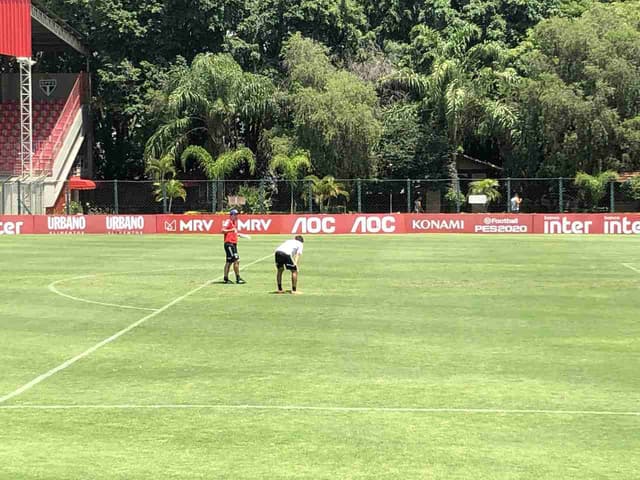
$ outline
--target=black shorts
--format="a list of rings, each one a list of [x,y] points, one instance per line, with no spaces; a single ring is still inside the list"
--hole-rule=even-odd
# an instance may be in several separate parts
[[[275,262],[277,267],[280,268],[284,267],[288,270],[293,271],[297,271],[297,267],[294,262],[290,255],[280,251],[275,251]]]
[[[237,252],[237,245],[233,243],[224,243],[224,248],[226,255],[226,259],[227,263],[232,263],[239,260],[239,256]]]

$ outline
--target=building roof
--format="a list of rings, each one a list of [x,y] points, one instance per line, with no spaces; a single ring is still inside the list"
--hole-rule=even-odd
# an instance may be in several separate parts
[[[72,28],[63,20],[51,12],[44,9],[42,5],[37,1],[32,1],[31,10],[32,36],[32,46],[34,52],[42,51],[45,52],[58,52],[73,49],[84,55],[88,55],[89,51],[83,42],[83,36]]]
[[[458,156],[461,157],[471,162],[482,166],[491,168],[495,170],[501,171],[504,169],[503,168],[492,163],[487,161],[482,160],[475,158],[463,153]]]

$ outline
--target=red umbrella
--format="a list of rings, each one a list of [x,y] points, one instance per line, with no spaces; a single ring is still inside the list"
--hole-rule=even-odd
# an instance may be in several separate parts
[[[78,177],[71,177],[68,182],[68,186],[70,190],[92,190],[96,189],[96,185],[92,180],[85,179]]]

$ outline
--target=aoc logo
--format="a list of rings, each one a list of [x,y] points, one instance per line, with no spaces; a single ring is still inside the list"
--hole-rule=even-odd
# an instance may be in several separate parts
[[[47,226],[50,233],[83,233],[86,229],[86,218],[83,216],[51,216],[47,218]]]
[[[17,235],[21,234],[24,222],[20,221],[15,222],[9,221],[4,222],[0,221],[0,235]]]
[[[365,217],[364,216],[356,218],[350,233],[392,233],[396,231],[395,218],[392,216],[385,216],[381,217],[375,216],[369,216]]]
[[[291,233],[308,233],[312,234],[317,233],[334,233],[336,229],[335,225],[336,221],[334,217],[298,217],[295,222]]]

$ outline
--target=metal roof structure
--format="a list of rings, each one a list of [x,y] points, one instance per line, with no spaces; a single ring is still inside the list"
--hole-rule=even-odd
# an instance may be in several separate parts
[[[62,20],[51,13],[46,11],[40,6],[36,2],[32,2],[31,9],[32,43],[32,47],[34,51],[54,52],[64,51],[69,49],[69,47],[84,55],[89,55],[89,50],[83,43],[82,35],[75,31]]]

